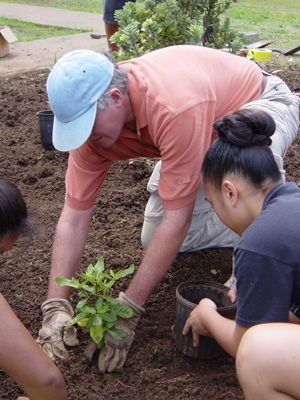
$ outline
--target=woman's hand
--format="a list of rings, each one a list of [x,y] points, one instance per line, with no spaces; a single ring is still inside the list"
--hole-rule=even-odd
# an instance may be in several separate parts
[[[207,316],[214,312],[217,312],[217,307],[215,303],[211,300],[206,298],[200,301],[198,306],[192,311],[184,326],[183,331],[183,335],[187,335],[191,328],[192,329],[193,337],[193,344],[196,348],[199,344],[199,335],[207,336],[212,337],[211,332],[207,329],[206,324]]]

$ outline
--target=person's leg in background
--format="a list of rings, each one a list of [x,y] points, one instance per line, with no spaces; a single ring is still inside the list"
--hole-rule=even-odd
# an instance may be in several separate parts
[[[107,38],[108,48],[111,51],[119,51],[119,47],[117,45],[110,42],[110,38],[118,29],[118,25],[114,15],[115,11],[123,8],[125,4],[128,0],[104,0],[103,9],[103,20],[105,25],[105,29]]]
[[[118,25],[113,24],[105,23],[105,31],[107,39],[108,47],[109,50],[112,51],[119,51],[119,47],[115,44],[110,42],[110,38],[118,29]]]

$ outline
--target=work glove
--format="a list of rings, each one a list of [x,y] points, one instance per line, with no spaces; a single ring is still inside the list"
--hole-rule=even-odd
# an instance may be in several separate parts
[[[135,329],[145,309],[139,306],[122,292],[119,295],[118,300],[122,303],[130,307],[136,313],[133,317],[128,319],[118,318],[118,321],[115,327],[124,331],[127,335],[122,340],[114,339],[107,331],[104,336],[104,345],[100,350],[98,361],[98,368],[101,373],[108,372],[112,372],[120,368],[125,364],[127,356],[135,335]],[[97,349],[97,345],[93,340],[87,347],[84,354],[90,361],[94,353]]]
[[[59,298],[54,298],[44,302],[41,307],[43,315],[43,320],[42,327],[39,332],[37,342],[50,359],[54,361],[56,357],[63,359],[67,358],[68,354],[65,345],[70,346],[74,346],[78,344],[77,333],[75,326],[66,326],[64,325],[73,318],[74,312],[71,305],[67,300]]]

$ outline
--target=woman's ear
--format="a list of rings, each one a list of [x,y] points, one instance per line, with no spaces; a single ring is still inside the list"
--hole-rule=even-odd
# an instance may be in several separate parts
[[[232,207],[236,207],[236,206],[238,199],[238,189],[236,185],[233,181],[227,179],[222,182],[222,187],[221,187],[223,195],[224,195],[224,201],[225,201],[231,205]]]

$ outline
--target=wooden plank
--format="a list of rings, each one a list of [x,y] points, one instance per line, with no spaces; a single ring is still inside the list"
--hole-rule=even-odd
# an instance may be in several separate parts
[[[293,54],[299,51],[300,49],[300,44],[299,44],[295,46],[290,48],[282,53],[284,54],[282,55],[286,55],[285,56]]]
[[[255,42],[244,47],[248,49],[255,48],[261,48],[265,47],[270,44],[274,42],[276,40],[268,40],[264,39],[266,40],[261,40],[257,42]]]

